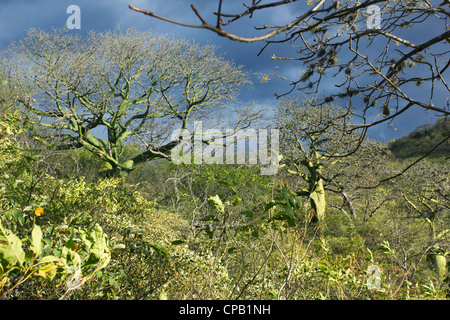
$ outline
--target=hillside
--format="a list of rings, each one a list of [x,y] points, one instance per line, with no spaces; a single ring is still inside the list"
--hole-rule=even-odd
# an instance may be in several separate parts
[[[401,158],[417,157],[425,154],[431,150],[431,149],[445,138],[450,136],[450,119],[441,118],[433,125],[427,125],[421,126],[408,135],[392,142],[389,147],[396,157]],[[430,156],[431,157],[450,156],[450,143],[446,142],[439,146]]]

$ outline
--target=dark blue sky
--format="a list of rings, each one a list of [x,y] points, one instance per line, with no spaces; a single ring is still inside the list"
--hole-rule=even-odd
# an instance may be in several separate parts
[[[253,73],[252,80],[254,84],[251,88],[244,90],[241,95],[242,104],[248,101],[254,101],[258,104],[268,109],[277,103],[273,93],[282,93],[289,89],[289,83],[270,76],[270,81],[266,83],[260,83],[259,78],[261,74],[273,73],[277,67],[277,72],[292,78],[298,78],[304,69],[302,64],[297,62],[289,62],[275,61],[270,58],[275,52],[277,56],[288,56],[294,52],[293,48],[288,45],[269,47],[259,58],[257,55],[264,43],[247,44],[234,42],[206,30],[186,28],[151,18],[128,9],[129,4],[180,21],[197,24],[198,20],[190,8],[191,3],[195,4],[204,17],[213,23],[216,19],[211,13],[216,10],[217,1],[209,0],[91,0],[0,0],[0,50],[7,48],[10,43],[24,37],[27,29],[34,27],[45,29],[58,28],[63,28],[70,14],[66,13],[67,7],[71,5],[78,5],[81,10],[81,29],[70,31],[83,34],[91,30],[101,31],[116,29],[119,25],[122,30],[132,27],[144,31],[150,30],[157,33],[168,33],[180,38],[191,40],[203,44],[214,44],[218,46],[218,52],[239,65],[244,65],[246,70]],[[252,20],[246,19],[242,23],[233,25],[227,31],[234,32],[244,36],[250,36],[250,32],[254,32],[253,26],[265,24],[278,25],[289,22],[305,9],[305,4],[301,2],[270,11],[260,13]],[[376,139],[388,139],[397,138],[407,134],[421,124],[434,122],[433,114],[424,112],[416,108],[396,119],[393,127],[378,126],[369,131],[369,137]],[[238,12],[242,10],[242,0],[224,1],[228,5],[223,11]],[[427,32],[426,28],[416,31],[415,37],[420,37],[421,32]]]

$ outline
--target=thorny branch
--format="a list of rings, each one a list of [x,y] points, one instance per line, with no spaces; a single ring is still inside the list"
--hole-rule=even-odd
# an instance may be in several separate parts
[[[158,19],[186,27],[207,29],[214,32],[221,36],[228,38],[235,41],[250,43],[263,41],[274,37],[279,34],[292,28],[318,10],[327,0],[320,0],[318,4],[304,14],[287,24],[281,27],[279,27],[261,36],[253,37],[251,38],[239,36],[224,30],[221,26],[222,16],[225,16],[221,12],[222,1],[219,1],[219,9],[217,13],[217,20],[218,22],[216,26],[209,24],[203,17],[192,3],[191,8],[202,23],[199,25],[188,24],[160,16],[152,12],[129,5],[129,8],[133,10]],[[292,2],[292,1],[281,1],[276,4],[261,6],[254,6],[249,8],[246,13],[239,15],[239,18],[250,14],[256,10]],[[332,6],[326,10],[332,10]],[[237,20],[235,16],[235,19],[227,23]]]

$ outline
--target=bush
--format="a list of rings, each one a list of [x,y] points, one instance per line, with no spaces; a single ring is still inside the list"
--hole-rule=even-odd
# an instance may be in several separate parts
[[[2,180],[0,187],[0,297],[22,299],[63,297],[90,280],[97,271],[105,267],[110,259],[110,249],[108,239],[101,227],[86,215],[86,211],[66,205],[70,194],[55,195],[61,182],[43,172],[36,170],[37,157],[29,154],[23,147],[29,145],[24,134],[27,127],[16,113],[4,117],[0,124],[0,148]]]

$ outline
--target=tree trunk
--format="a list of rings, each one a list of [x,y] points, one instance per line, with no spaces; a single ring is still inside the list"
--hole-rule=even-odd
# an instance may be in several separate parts
[[[326,201],[325,192],[322,179],[319,179],[319,181],[316,181],[315,187],[313,191],[311,192],[310,197],[311,208],[314,210],[313,215],[311,221],[315,222],[317,221],[321,221],[324,219],[325,215]]]
[[[314,211],[311,221],[314,222],[321,221],[325,218],[326,204],[325,190],[324,189],[322,176],[321,172],[322,166],[320,163],[320,154],[316,151],[314,151],[314,161],[308,162],[308,169],[310,173],[310,199],[311,207]]]
[[[438,274],[440,282],[441,281],[443,281],[446,275],[447,271],[447,263],[445,255],[440,254],[436,253],[432,253],[429,257],[429,258],[432,263]]]

